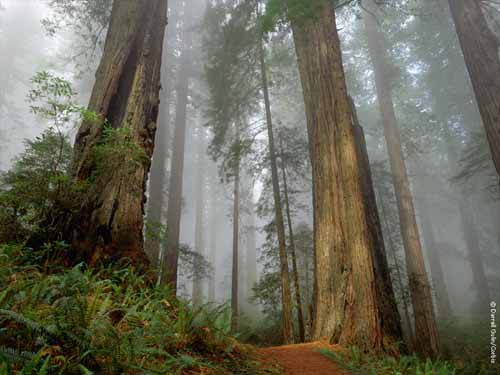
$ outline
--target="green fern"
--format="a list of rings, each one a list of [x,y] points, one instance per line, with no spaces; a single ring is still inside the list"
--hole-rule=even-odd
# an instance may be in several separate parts
[[[26,317],[19,313],[13,312],[14,311],[0,309],[0,319],[2,316],[5,318],[16,322],[25,326],[32,332],[46,339],[51,339],[56,340],[56,332],[54,331],[52,326],[40,324]]]

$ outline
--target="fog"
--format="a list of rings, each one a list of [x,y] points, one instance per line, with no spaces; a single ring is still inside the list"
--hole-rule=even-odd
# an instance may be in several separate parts
[[[181,257],[177,294],[188,300],[193,299],[193,288],[201,287],[202,303],[231,304],[234,244],[234,205],[233,140],[237,137],[244,150],[240,155],[239,188],[238,294],[241,313],[257,321],[271,315],[269,308],[280,309],[279,284],[261,285],[257,300],[252,289],[258,281],[279,273],[279,260],[266,126],[266,115],[260,87],[257,47],[237,46],[238,34],[228,41],[216,32],[238,15],[225,15],[225,22],[218,19],[228,8],[218,14],[213,9],[227,2],[194,0],[187,2],[171,0],[163,57],[159,128],[149,181],[156,182],[163,196],[160,202],[153,198],[149,184],[144,219],[150,219],[149,210],[160,207],[159,221],[166,226],[173,164],[176,138],[176,126],[182,125],[182,110],[186,111],[182,180],[182,204],[180,219],[180,243],[202,256],[210,266],[204,272],[196,270],[196,259]],[[387,66],[394,110],[401,136],[401,144],[427,270],[433,289],[435,309],[442,319],[439,301],[447,294],[453,316],[466,319],[486,308],[484,299],[500,301],[500,199],[497,174],[491,158],[482,120],[451,17],[448,13],[429,15],[396,6],[384,10],[384,29],[390,62]],[[93,52],[84,46],[88,41],[77,29],[78,19],[68,17],[52,34],[47,31],[47,21],[66,17],[54,7],[57,1],[28,0],[2,0],[0,14],[0,169],[7,172],[24,148],[24,140],[37,138],[49,125],[47,121],[32,113],[26,98],[33,86],[31,79],[37,72],[46,71],[70,81],[77,94],[76,101],[82,108],[87,106],[102,50],[105,33],[97,34]],[[365,24],[366,11],[354,4],[338,9],[337,20],[349,93],[356,105],[359,121],[365,132],[378,208],[389,264],[400,311],[408,296],[404,246],[390,162],[377,96],[376,78],[371,60]],[[292,229],[306,236],[296,239],[300,281],[308,284],[304,293],[311,296],[313,280],[304,275],[306,270],[313,272],[313,264],[304,263],[313,255],[313,249],[300,245],[313,237],[312,171],[309,159],[308,138],[302,89],[290,28],[282,26],[270,33],[264,43],[278,156],[286,153],[289,201],[285,201],[283,184],[280,188],[283,209],[290,205]],[[229,77],[234,80],[230,89],[242,97],[227,97],[223,83]],[[72,141],[82,120],[78,119],[65,129]],[[222,45],[228,54],[236,51],[234,61],[220,63]],[[224,115],[232,125],[222,129],[218,126]],[[88,25],[89,34],[100,30],[96,21]],[[162,249],[154,261],[162,261],[166,246],[162,241]],[[313,303],[312,296],[304,301],[304,312]],[[215,296],[210,300],[211,277],[215,287]],[[182,84],[187,84],[187,96],[182,98]],[[288,222],[285,214],[285,233],[289,242]],[[496,15],[492,13],[489,21],[495,26]],[[212,12],[206,13],[206,3],[210,3]],[[397,283],[398,274],[402,274],[402,285]],[[441,273],[441,286],[435,283]],[[163,177],[152,180],[155,173]],[[279,166],[279,179],[284,174]],[[164,163],[154,163],[164,157]],[[228,106],[221,109],[221,101]]]

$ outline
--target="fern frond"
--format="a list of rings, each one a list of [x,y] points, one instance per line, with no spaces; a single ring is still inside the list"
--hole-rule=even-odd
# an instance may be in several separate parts
[[[8,310],[0,309],[0,317],[4,317],[8,319],[16,322],[23,325],[33,332],[45,338],[56,339],[56,333],[51,326],[45,326],[30,319],[21,314]]]

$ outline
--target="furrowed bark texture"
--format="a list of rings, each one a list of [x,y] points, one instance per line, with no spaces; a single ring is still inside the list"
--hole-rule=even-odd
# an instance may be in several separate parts
[[[292,307],[287,254],[286,247],[285,229],[283,215],[280,193],[279,179],[276,156],[273,129],[272,115],[271,111],[265,60],[262,37],[259,42],[259,52],[262,86],[265,104],[267,129],[272,180],[275,216],[275,220],[279,249],[281,281],[282,310],[283,318],[282,322],[283,326],[283,340],[284,344],[290,344],[294,342],[292,319]]]
[[[369,156],[363,129],[359,123],[356,108],[352,99],[350,97],[350,104],[353,117],[353,125],[356,143],[356,147],[358,159],[358,165],[360,173],[367,218],[370,239],[373,244],[377,296],[380,302],[381,313],[384,318],[386,326],[400,338],[402,335],[400,317],[391,280],[381,223],[379,215],[370,166]]]
[[[387,73],[388,59],[383,35],[378,28],[374,15],[377,11],[376,7],[371,2],[370,12],[365,12],[364,18],[369,51],[374,68],[377,94],[385,135],[398,207],[401,231],[405,250],[407,270],[415,318],[415,334],[416,338],[415,349],[423,355],[436,356],[439,350],[439,340],[433,305],[432,296],[420,240],[411,190],[402,149],[400,133],[395,115],[390,82]]]
[[[129,140],[137,144],[146,157],[131,168],[128,162],[110,161],[105,171],[98,171],[95,155],[96,147],[102,140],[104,123],[94,124],[87,121],[82,124],[76,137],[73,170],[74,180],[81,181],[93,179],[91,194],[82,205],[76,219],[71,238],[72,245],[76,253],[93,264],[106,259],[114,260],[127,257],[135,264],[141,266],[148,263],[143,247],[143,218],[145,198],[145,186],[153,152],[158,112],[163,38],[167,21],[167,0],[123,0],[114,2],[111,19],[101,62],[96,74],[96,79],[88,109],[98,114],[114,128],[130,128]]]
[[[500,174],[500,58],[500,42],[490,29],[481,9],[481,0],[449,0],[449,4],[464,57],[478,104],[497,173]]]
[[[393,350],[393,345],[399,338],[399,333],[386,323],[383,305],[376,286],[376,264],[374,244],[371,238],[358,163],[354,133],[343,68],[333,6],[328,1],[314,17],[309,19],[291,19],[305,101],[313,176],[314,235],[315,249],[315,306],[312,339],[330,338],[332,342],[347,346],[354,345],[367,350]]]

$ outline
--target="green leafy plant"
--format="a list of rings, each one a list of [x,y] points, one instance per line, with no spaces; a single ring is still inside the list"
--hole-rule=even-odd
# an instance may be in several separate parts
[[[390,356],[377,356],[366,353],[355,347],[351,347],[348,351],[342,352],[334,352],[324,349],[318,350],[322,355],[340,365],[340,366],[353,373],[367,375],[454,375],[458,373],[453,365],[446,361],[439,360],[433,361],[430,359],[422,360],[415,355],[407,356],[401,356],[397,358]]]
[[[139,165],[145,163],[149,160],[143,148],[139,145],[138,140],[134,139],[132,129],[127,127],[121,128],[112,128],[109,124],[105,124],[100,142],[95,149],[95,158],[97,166],[97,174],[100,175],[112,173],[117,170],[124,170],[117,167],[126,164],[125,173],[133,173]]]
[[[251,360],[249,349],[239,343],[228,334],[230,327],[230,316],[227,306],[215,307],[207,305],[193,311],[188,302],[178,299],[167,289],[154,286],[149,276],[136,273],[124,263],[97,270],[89,269],[82,265],[49,273],[37,264],[30,264],[30,250],[18,246],[10,245],[0,247],[0,373],[37,374],[45,373],[56,374],[180,374],[195,373],[218,374],[259,374],[258,365]]]

